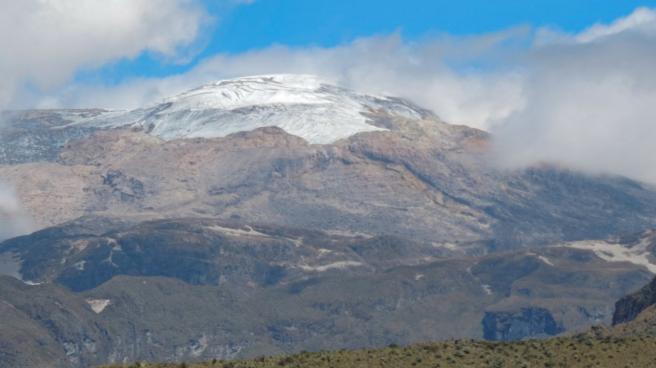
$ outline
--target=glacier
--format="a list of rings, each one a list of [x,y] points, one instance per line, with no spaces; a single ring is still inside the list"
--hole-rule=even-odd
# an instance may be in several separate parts
[[[411,119],[420,119],[435,115],[402,99],[361,94],[329,83],[316,76],[310,75],[275,74],[223,80],[205,85],[166,99],[152,106],[129,111],[109,111],[88,119],[77,119],[73,125],[101,128],[136,127],[165,140],[202,137],[206,138],[223,137],[233,133],[271,126],[279,127],[288,133],[302,138],[312,144],[329,144],[361,132],[384,131],[385,127],[375,122],[372,116],[376,114]]]

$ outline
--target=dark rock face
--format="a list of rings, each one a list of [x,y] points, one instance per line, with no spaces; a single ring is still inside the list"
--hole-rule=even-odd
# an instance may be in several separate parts
[[[109,170],[104,177],[102,175],[103,185],[109,186],[111,189],[113,194],[117,196],[121,201],[128,202],[132,202],[138,199],[143,199],[144,195],[144,186],[142,182],[132,177],[128,177],[121,172],[116,170]]]
[[[634,320],[640,313],[651,306],[656,305],[656,278],[651,283],[644,287],[636,293],[629,295],[621,299],[616,303],[615,310],[613,317],[613,325],[616,325]]]
[[[556,335],[564,331],[564,330],[554,319],[551,313],[546,309],[534,307],[523,308],[518,312],[486,312],[482,322],[485,339],[496,341],[514,341],[532,337],[551,336]]]
[[[89,307],[82,296],[73,294],[61,287],[52,284],[46,285],[30,286],[10,277],[0,276],[0,340],[0,368],[27,367],[46,367],[59,368],[95,366],[106,360],[111,353],[111,340],[105,328],[98,323],[98,317]]]

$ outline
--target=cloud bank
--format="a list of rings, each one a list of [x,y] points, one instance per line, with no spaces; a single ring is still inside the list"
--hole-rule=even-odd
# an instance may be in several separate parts
[[[524,84],[524,106],[513,113],[493,130],[497,139],[497,150],[502,163],[511,167],[522,167],[541,162],[557,163],[588,172],[620,174],[656,184],[656,69],[653,64],[656,59],[656,11],[644,8],[610,24],[597,24],[575,35],[560,34],[550,30],[540,30],[535,45],[528,53],[525,62],[527,69]]]

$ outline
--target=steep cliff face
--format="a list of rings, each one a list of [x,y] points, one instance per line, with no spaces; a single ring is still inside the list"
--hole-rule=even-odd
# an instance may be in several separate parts
[[[613,318],[613,325],[629,322],[635,320],[642,312],[656,304],[656,279],[637,292],[620,299],[616,304],[615,312]]]
[[[482,321],[484,336],[485,339],[495,341],[513,341],[533,337],[543,337],[556,335],[564,331],[563,327],[558,324],[551,313],[547,310],[543,308],[532,307],[530,308],[523,308],[518,311],[507,312],[503,311],[499,312],[486,312]]]

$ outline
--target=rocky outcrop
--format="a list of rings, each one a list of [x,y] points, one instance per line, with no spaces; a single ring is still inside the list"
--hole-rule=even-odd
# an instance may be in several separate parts
[[[482,322],[484,338],[489,340],[498,341],[510,341],[521,340],[527,338],[553,336],[565,331],[554,319],[551,313],[547,310],[543,308],[533,307],[528,307],[515,312],[508,312],[504,311],[496,312],[486,312]]]
[[[121,201],[126,202],[132,202],[143,199],[145,195],[144,184],[136,178],[130,177],[127,176],[120,171],[116,170],[109,170],[102,178],[104,185],[110,188],[111,193]]]
[[[620,299],[615,306],[615,311],[613,317],[613,325],[615,325],[632,321],[642,312],[652,306],[656,305],[656,278],[650,283],[637,292]]]

